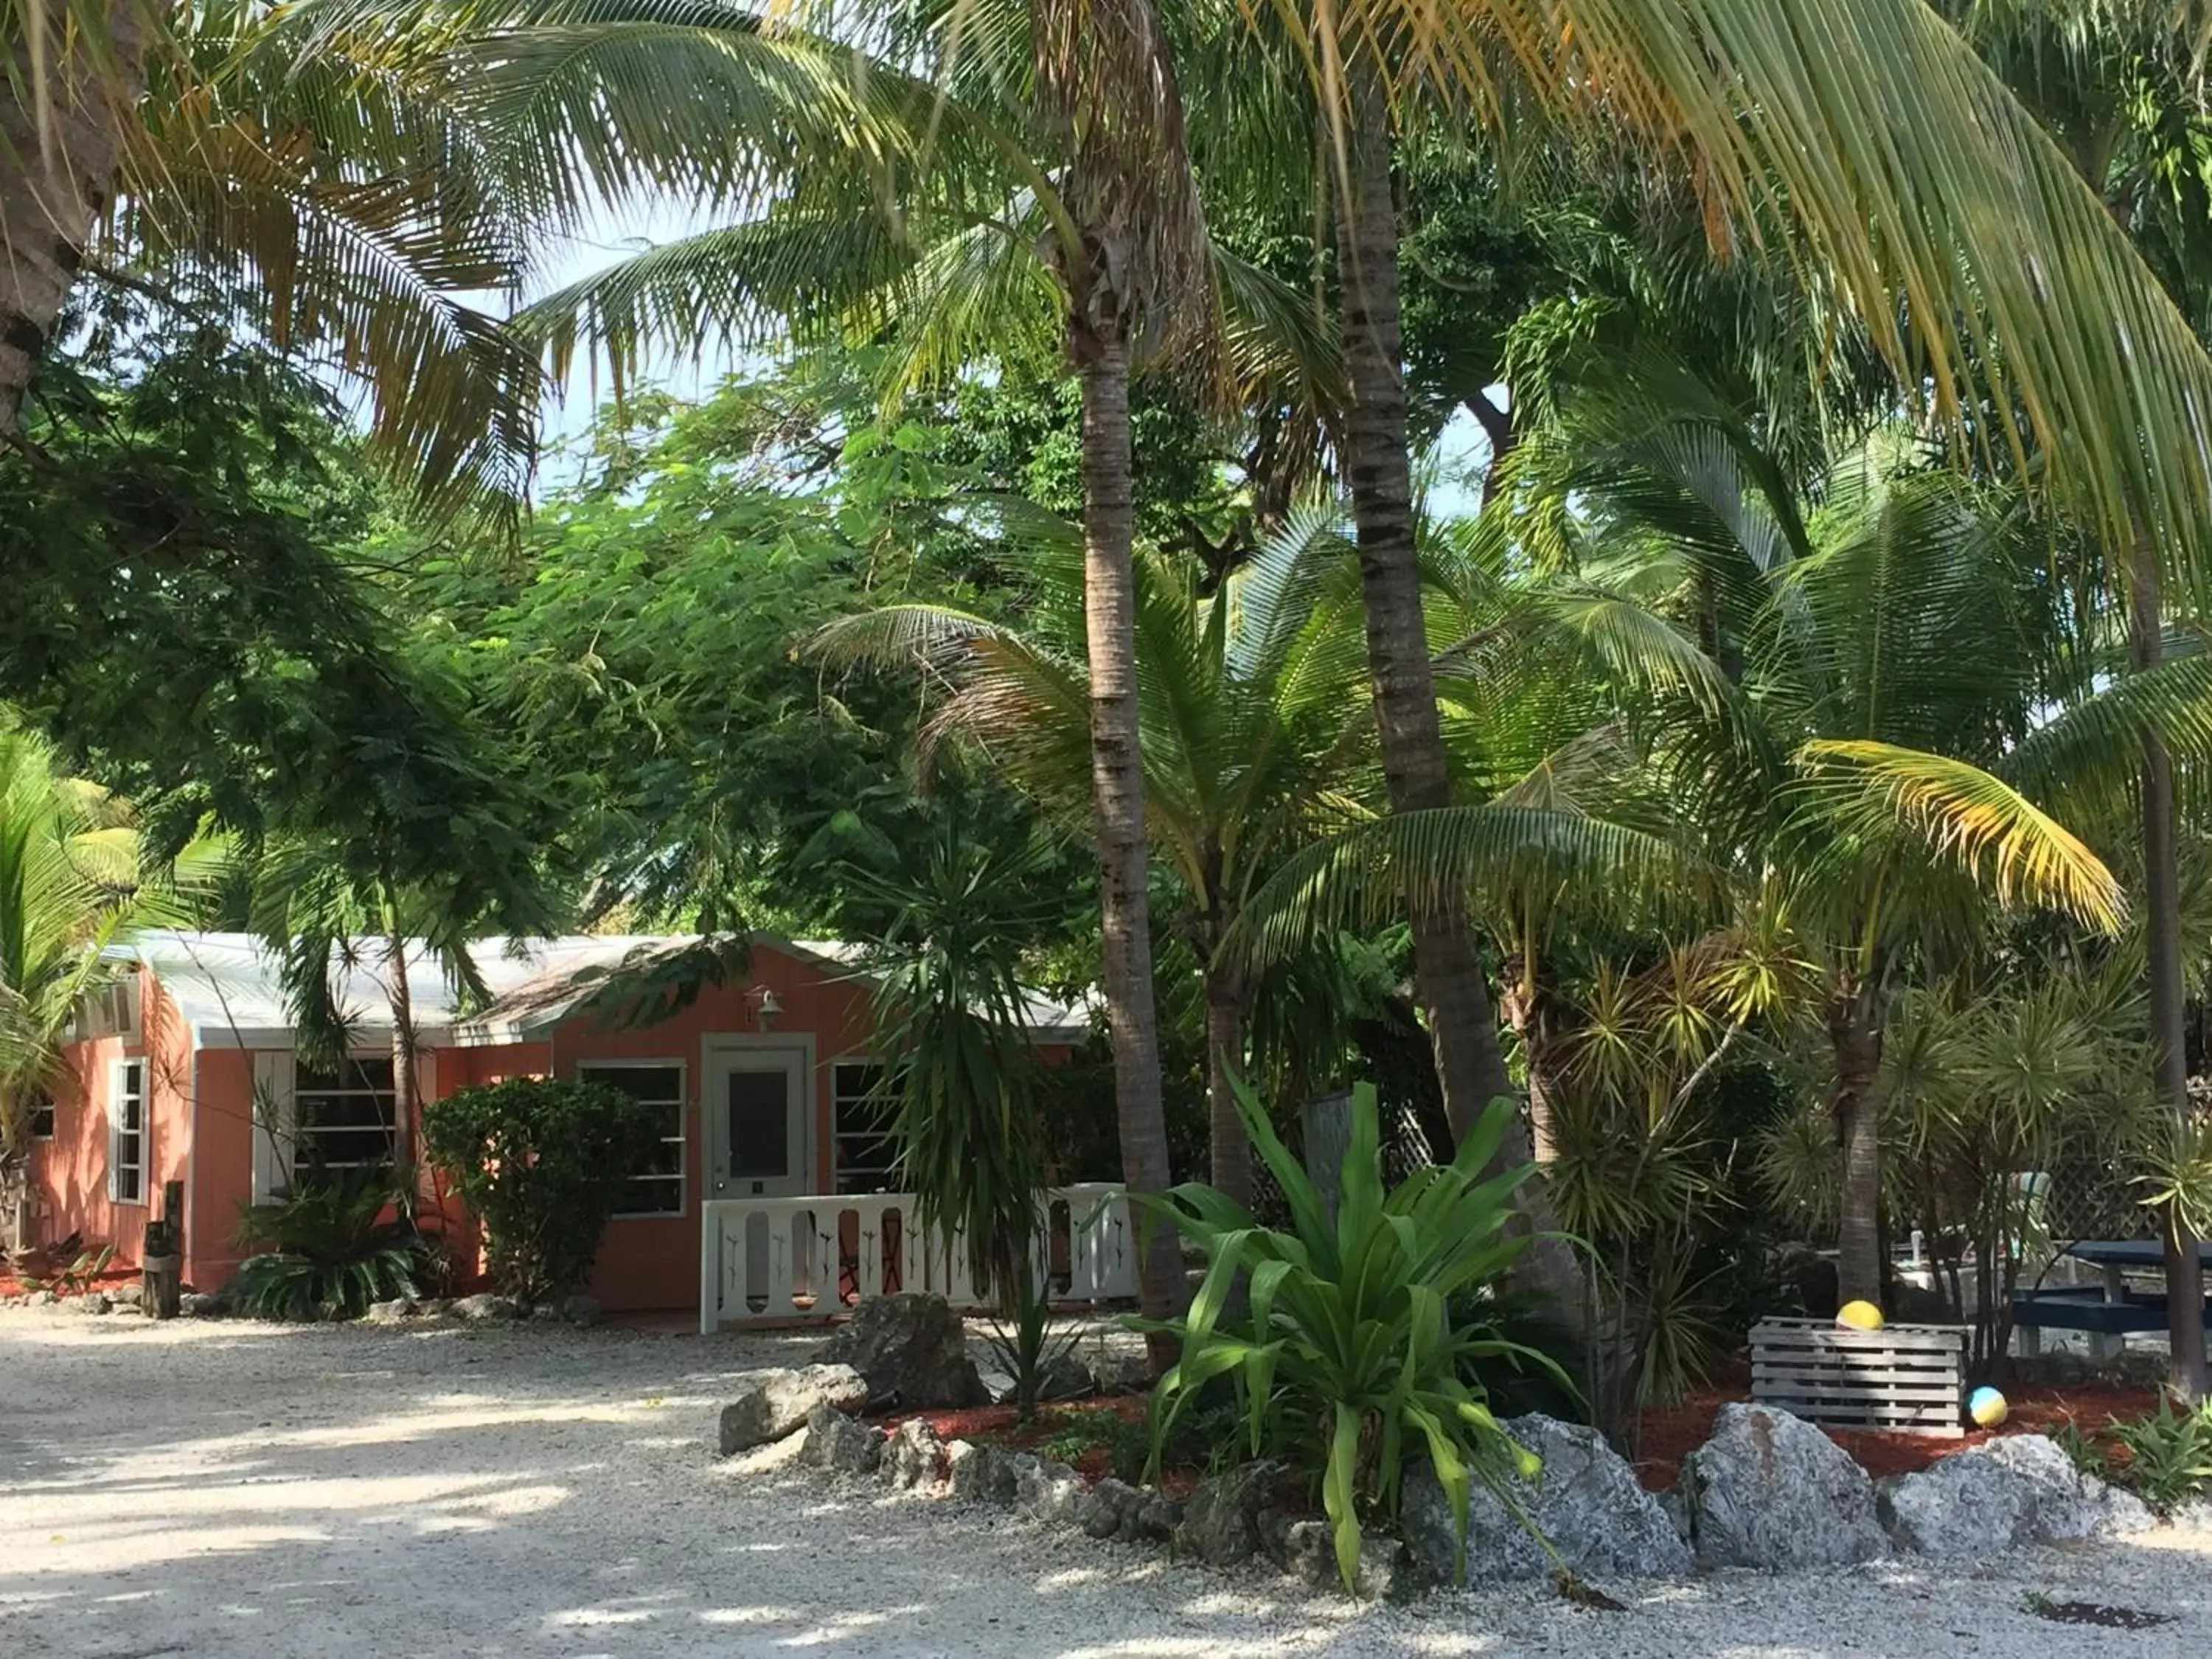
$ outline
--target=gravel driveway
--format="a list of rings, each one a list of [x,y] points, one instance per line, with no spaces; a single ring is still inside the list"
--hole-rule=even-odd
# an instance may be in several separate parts
[[[1726,1576],[1644,1590],[1626,1613],[1586,1611],[1535,1591],[1438,1598],[1413,1608],[1355,1608],[1257,1575],[1227,1577],[1040,1530],[1029,1522],[826,1485],[767,1455],[748,1467],[716,1463],[709,1441],[727,1376],[805,1352],[806,1339],[720,1339],[538,1328],[289,1328],[0,1310],[0,1655],[99,1659],[350,1659],[856,1655],[1050,1659],[1199,1656],[1680,1656],[1682,1659],[1979,1659],[2203,1653],[2212,1635],[2212,1537],[2163,1532],[2144,1544],[2042,1553],[1959,1571],[1893,1565],[1807,1578]],[[2110,1603],[2176,1617],[2142,1632],[2054,1625],[2029,1611],[2033,1598]]]

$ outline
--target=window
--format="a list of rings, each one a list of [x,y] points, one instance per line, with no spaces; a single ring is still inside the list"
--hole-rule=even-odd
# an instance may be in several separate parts
[[[892,1130],[896,1103],[881,1092],[884,1068],[860,1059],[838,1061],[832,1067],[835,1189],[838,1194],[869,1194],[895,1190],[897,1143]]]
[[[41,1097],[33,1101],[29,1115],[31,1138],[35,1140],[51,1140],[55,1137],[56,1120],[56,1109],[52,1098]]]
[[[294,1082],[293,1174],[295,1180],[325,1179],[355,1171],[378,1170],[395,1163],[398,1154],[398,1110],[393,1061],[386,1057],[347,1059],[334,1070],[312,1066],[303,1060],[297,1062]]]
[[[73,1012],[69,1030],[71,1037],[81,1039],[118,1036],[130,1044],[139,1041],[139,981],[134,973],[97,988],[87,994]]]
[[[137,1204],[145,1202],[147,1152],[144,1062],[141,1060],[118,1061],[112,1072],[113,1086],[109,1111],[108,1194],[112,1202]]]
[[[632,1177],[633,1194],[618,1206],[617,1215],[630,1217],[680,1214],[684,1211],[686,1103],[684,1068],[680,1065],[667,1063],[589,1063],[579,1065],[579,1079],[616,1088],[653,1110],[659,1124],[659,1146],[645,1169]]]

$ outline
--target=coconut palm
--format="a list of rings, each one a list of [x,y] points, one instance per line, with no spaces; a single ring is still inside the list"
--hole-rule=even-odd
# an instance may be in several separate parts
[[[437,508],[511,509],[528,480],[542,383],[532,351],[517,345],[479,296],[518,292],[531,263],[533,228],[558,216],[538,173],[509,164],[494,131],[466,119],[423,78],[379,74],[368,52],[389,51],[389,28],[320,34],[251,0],[176,8],[160,0],[3,0],[0,22],[9,42],[0,81],[0,439],[15,432],[22,401],[82,281],[117,282],[188,305],[198,291],[253,296],[249,325],[270,343],[364,385],[373,441]]]
[[[1729,860],[1823,969],[1820,1011],[1834,1072],[1829,1104],[1843,1155],[1842,1284],[1847,1297],[1881,1293],[1881,1151],[1874,1102],[1891,1001],[1913,964],[1941,966],[1970,953],[1994,911],[2013,906],[2049,907],[2106,932],[2120,922],[2122,894],[2100,859],[2042,803],[2063,799],[2087,828],[2087,803],[2116,792],[2114,757],[2152,733],[2185,754],[2203,753],[2212,717],[2212,671],[2188,659],[2109,686],[2048,579],[2027,520],[1949,473],[1904,471],[1874,450],[1850,457],[1822,482],[1817,513],[1781,493],[1741,428],[1680,417],[1581,469],[1589,501],[1613,514],[1604,535],[1694,574],[1700,594],[1717,592],[1740,677],[1701,720],[1680,705],[1656,754],[1714,837],[1715,857]]]
[[[646,139],[630,125],[581,143],[596,186],[611,194],[684,168],[727,221],[547,297],[531,312],[561,370],[580,343],[626,374],[646,343],[695,341],[702,326],[742,339],[830,330],[888,339],[892,394],[981,360],[1030,368],[1070,364],[1082,384],[1086,688],[1091,809],[1101,864],[1103,955],[1124,1173],[1135,1191],[1163,1191],[1170,1182],[1152,984],[1141,721],[1133,641],[1137,606],[1128,404],[1132,376],[1148,364],[1177,364],[1203,394],[1223,382],[1276,385],[1328,373],[1328,352],[1302,296],[1232,256],[1208,236],[1187,154],[1176,70],[1148,0],[1090,0],[1073,7],[893,8],[867,52],[797,27],[807,15],[671,6],[666,0],[514,9],[483,46],[475,94],[529,125],[549,112],[615,106],[643,114],[658,88],[678,76],[715,97],[716,138],[702,154],[691,127]],[[1167,1311],[1181,1292],[1164,1247],[1143,1251],[1146,1308]],[[544,127],[545,149],[576,125],[566,118]]]
[[[2212,328],[2212,188],[2195,160],[2212,135],[2212,98],[2200,36],[2182,9],[2163,0],[2107,0],[2106,4],[2057,9],[2020,4],[1952,6],[1968,37],[2051,134],[2086,185],[2098,192],[2202,337]],[[2173,759],[2154,733],[2144,740],[2139,787],[2151,1051],[2159,1096],[2179,1121],[2189,1119],[2180,914],[2180,876]],[[2165,1213],[2171,1393],[2193,1403],[2207,1390],[2201,1273],[2195,1237],[2178,1208]],[[2166,652],[2166,577],[2147,526],[2139,526],[2117,556],[2103,562],[2128,607],[2130,664],[2138,671],[2158,665]]]
[[[1245,902],[1287,854],[1322,826],[1358,814],[1355,792],[1372,745],[1364,707],[1355,594],[1340,580],[1342,545],[1332,514],[1304,514],[1210,593],[1194,560],[1165,553],[1140,553],[1134,564],[1137,694],[1150,843],[1173,872],[1183,897],[1178,922],[1201,965],[1207,1039],[1212,1186],[1249,1202],[1253,1168],[1233,1086],[1246,1067],[1246,1026],[1253,981],[1227,944]],[[1083,649],[1085,574],[1066,553],[1042,558],[1028,570],[1034,597],[1016,623],[1001,623],[943,605],[893,605],[830,625],[817,647],[832,659],[909,668],[951,691],[927,733],[932,745],[953,734],[970,741],[1000,773],[1066,817],[1080,822],[1087,811],[1088,671]]]
[[[1421,646],[1398,313],[1391,126],[1437,107],[1500,125],[1529,106],[1613,130],[1692,185],[1717,253],[1782,244],[1850,311],[1911,388],[1933,388],[1932,410],[1958,428],[1980,395],[2018,414],[1975,430],[2031,433],[2040,448],[2041,482],[2124,539],[2145,526],[2175,568],[2202,568],[2211,483],[2196,454],[2209,367],[2180,317],[2049,139],[1942,18],[1914,0],[1734,0],[1583,8],[1481,0],[1441,7],[1354,0],[1304,40],[1332,135],[1350,405],[1343,426],[1343,465],[1357,512],[1384,769],[1400,811],[1441,805],[1448,773]],[[1482,981],[1452,896],[1438,893],[1418,934],[1419,975],[1455,1117],[1462,1123],[1502,1079]],[[2156,367],[2135,358],[2141,330],[2156,337]],[[2091,295],[2108,286],[2124,319]],[[2002,457],[2028,467],[2016,438]],[[2109,327],[2081,329],[2079,319],[2111,315]],[[1914,86],[1903,103],[1881,89]]]
[[[185,923],[220,874],[228,851],[221,842],[196,839],[170,866],[158,866],[143,849],[127,803],[66,772],[50,744],[0,709],[0,1212],[16,1214],[33,1114],[70,1084],[65,1044],[70,1023],[88,996],[113,981],[122,970],[111,953],[137,929]]]

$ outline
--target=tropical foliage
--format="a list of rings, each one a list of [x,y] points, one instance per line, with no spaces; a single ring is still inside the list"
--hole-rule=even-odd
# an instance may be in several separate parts
[[[170,9],[0,0],[11,27],[0,94],[0,552],[17,586],[0,628],[6,825],[0,825],[0,1152],[56,1089],[66,1019],[130,930],[193,908],[282,944],[306,1043],[337,1046],[334,962],[381,972],[410,1091],[410,961],[478,991],[465,940],[574,926],[843,934],[881,971],[882,1111],[903,1174],[1018,1313],[1041,1184],[1075,1164],[1156,1195],[1203,1166],[1218,1196],[1148,1209],[1142,1287],[1158,1363],[1237,1372],[1312,1460],[1340,1529],[1389,1502],[1408,1447],[1497,1471],[1509,1455],[1450,1390],[1485,1319],[1532,1297],[1577,1327],[1589,1407],[1624,1441],[1769,1298],[1781,1248],[1837,1251],[1847,1294],[1888,1295],[1902,1237],[1929,1240],[1943,1298],[2001,1364],[2010,1290],[2046,1247],[2027,1195],[2072,1182],[2112,1227],[2162,1233],[2179,1285],[2212,1210],[2205,1092],[2212,657],[2205,649],[2212,220],[2202,43],[2166,0],[2057,8],[1904,0],[1367,0],[1327,9],[1195,3],[703,6],[684,0],[363,0]],[[621,1110],[518,1084],[422,1118],[526,1295],[583,1272],[623,1159]],[[1458,1259],[1403,1234],[1379,1185],[1316,1232],[1284,1141],[1310,1097],[1364,1073],[1388,1085],[1369,1139],[1422,1206],[1480,1203],[1481,1286],[1460,1330],[1411,1312]],[[1304,1314],[1372,1289],[1340,1277],[1354,1244],[1403,1287],[1376,1328],[1423,1380],[1403,1398]],[[1031,1065],[1024,987],[1097,995],[1097,1038],[1065,1068]],[[540,479],[535,403],[550,373],[620,394]],[[686,228],[586,270],[557,250],[635,214]],[[1186,1320],[1171,1217],[1210,1240],[1218,1278]],[[2186,1294],[2173,1297],[2176,1391],[2202,1392]],[[690,399],[650,384],[721,353],[738,368]],[[556,1186],[579,1197],[556,1247],[535,1242]],[[237,850],[217,892],[204,834]]]
[[[425,1155],[483,1230],[487,1272],[501,1291],[526,1303],[540,1302],[579,1285],[588,1273],[606,1225],[657,1146],[659,1132],[652,1113],[625,1092],[603,1085],[562,1079],[520,1078],[462,1089],[423,1106],[421,1133]]]
[[[1153,1392],[1152,1442],[1154,1466],[1182,1410],[1224,1376],[1234,1386],[1250,1452],[1274,1444],[1317,1474],[1345,1588],[1357,1584],[1364,1516],[1395,1515],[1407,1460],[1426,1460],[1448,1498],[1457,1531],[1462,1573],[1471,1486],[1534,1474],[1535,1459],[1510,1439],[1467,1376],[1504,1357],[1547,1367],[1549,1359],[1508,1342],[1478,1322],[1451,1320],[1449,1305],[1498,1283],[1530,1241],[1514,1229],[1513,1193],[1530,1171],[1486,1172],[1512,1113],[1509,1103],[1497,1103],[1448,1163],[1385,1188],[1375,1091],[1364,1085],[1353,1091],[1351,1141],[1344,1158],[1334,1214],[1312,1179],[1273,1132],[1265,1108],[1239,1079],[1237,1097],[1255,1151],[1282,1190],[1292,1220],[1285,1231],[1262,1227],[1236,1201],[1203,1184],[1184,1184],[1158,1201],[1207,1259],[1207,1273],[1186,1316],[1173,1324],[1182,1353]]]
[[[387,1168],[320,1182],[302,1182],[276,1202],[246,1206],[241,1212],[235,1241],[247,1254],[228,1292],[241,1310],[256,1317],[286,1320],[355,1318],[377,1302],[420,1295],[443,1268],[439,1242],[418,1228],[412,1188],[405,1176]]]

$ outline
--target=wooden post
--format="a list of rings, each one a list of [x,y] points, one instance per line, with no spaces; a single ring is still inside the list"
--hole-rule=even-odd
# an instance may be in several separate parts
[[[163,1216],[147,1225],[142,1250],[143,1305],[148,1316],[159,1320],[177,1317],[180,1305],[184,1194],[183,1182],[172,1181],[163,1185]]]

